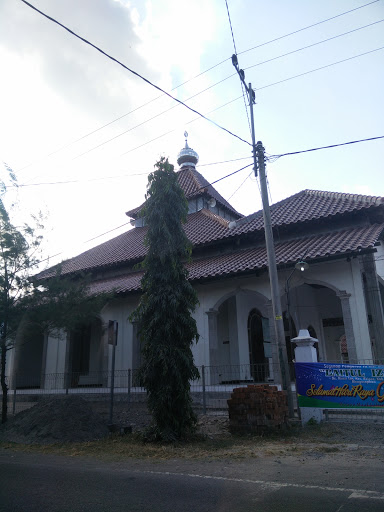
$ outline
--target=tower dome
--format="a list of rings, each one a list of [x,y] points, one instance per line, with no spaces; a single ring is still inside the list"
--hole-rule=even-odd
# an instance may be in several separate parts
[[[180,151],[178,155],[177,162],[180,167],[181,168],[189,166],[195,167],[199,159],[198,153],[188,146],[187,138],[189,133],[185,132],[184,133],[185,138],[186,136],[185,143],[185,147]]]

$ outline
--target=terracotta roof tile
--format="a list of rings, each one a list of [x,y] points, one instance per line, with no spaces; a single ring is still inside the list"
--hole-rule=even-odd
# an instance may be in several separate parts
[[[145,255],[144,238],[147,228],[134,228],[110,240],[62,263],[62,274],[68,274],[81,271],[88,271],[96,268],[112,266],[121,263],[142,259]],[[40,273],[37,277],[42,278],[51,277],[54,273],[55,266]]]
[[[218,202],[223,206],[240,217],[241,216],[217,191],[197,170],[191,167],[187,167],[177,172],[178,181],[187,198],[192,198],[203,194],[205,191]],[[126,215],[133,218],[136,218],[138,214],[143,207],[145,203],[142,203],[141,205],[127,212]]]
[[[373,247],[384,229],[384,224],[377,224],[372,226],[356,228],[311,236],[282,242],[275,242],[276,265],[294,263],[302,259],[308,261],[324,257],[348,253]],[[211,277],[244,271],[260,269],[267,266],[267,258],[265,246],[222,255],[202,260],[196,260],[187,265],[190,275],[190,279],[199,279],[205,277]]]
[[[305,190],[271,206],[272,224],[281,226],[323,218],[328,218],[345,213],[373,207],[384,204],[384,197],[366,196],[309,190]],[[125,263],[132,263],[145,256],[144,238],[148,228],[131,229],[115,238],[85,252],[63,263],[62,270],[64,274],[109,267]],[[250,232],[262,234],[263,228],[263,219],[261,211],[254,214],[253,219],[233,229],[228,229],[228,221],[204,209],[188,216],[184,229],[193,246],[197,246]],[[185,174],[189,191],[198,185],[191,183],[196,179],[198,184],[202,183],[200,174],[189,169]],[[333,252],[334,235],[330,234],[329,239],[323,238],[321,243],[325,244]],[[40,278],[48,277],[53,274],[52,268],[39,274]],[[338,244],[340,239],[336,238]]]
[[[377,224],[367,227],[361,227],[310,236],[298,239],[275,243],[277,265],[291,264],[303,259],[309,262],[321,258],[351,253],[363,249],[373,248],[384,228],[384,224]],[[186,266],[189,272],[189,280],[194,281],[207,278],[240,274],[246,271],[254,271],[265,268],[267,264],[267,257],[265,247],[258,247],[192,261]],[[140,289],[141,271],[109,279],[93,282],[91,291],[110,291],[114,290],[118,293],[136,291]]]
[[[274,226],[280,226],[324,218],[324,219],[336,215],[368,208],[380,205],[384,205],[384,198],[377,196],[366,196],[362,195],[320,191],[306,189],[271,206],[271,221]],[[261,210],[252,215],[253,219],[231,231],[234,235],[263,228],[263,215]]]
[[[144,238],[148,227],[131,229],[115,238],[102,244],[62,263],[62,273],[67,274],[82,271],[88,271],[93,269],[107,267],[142,259],[146,253],[146,249],[144,245]],[[221,237],[228,229],[228,222],[222,218],[207,210],[201,210],[201,211],[188,215],[187,222],[184,226],[185,231],[188,238],[194,246],[214,240]],[[54,274],[54,269],[49,269],[39,274],[39,278],[47,278]]]

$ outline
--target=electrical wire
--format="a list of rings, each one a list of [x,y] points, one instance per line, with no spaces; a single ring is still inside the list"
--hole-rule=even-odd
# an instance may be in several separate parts
[[[103,176],[96,178],[87,179],[79,180],[69,180],[53,182],[29,183],[20,184],[16,184],[11,186],[5,186],[5,190],[21,187],[25,188],[26,187],[42,186],[53,185],[70,184],[79,183],[86,183],[99,181],[113,179],[129,178],[137,176],[148,176],[151,172],[141,172],[143,173],[138,173],[118,175],[108,176]],[[252,155],[248,157],[245,157],[223,161],[215,162],[199,165],[197,167],[209,166],[216,165],[238,161],[246,159],[251,159]]]
[[[161,112],[138,124],[130,128],[99,144],[72,158],[71,161],[75,160],[95,150],[112,141],[149,122],[157,118],[173,109],[181,105],[173,105],[173,106]],[[214,87],[225,80],[231,77],[227,77],[227,78],[220,81],[191,96],[183,101],[188,101],[205,92]],[[171,131],[176,131],[175,129]]]
[[[247,157],[242,157],[240,158],[223,161],[211,163],[203,164],[198,164],[198,168],[206,166],[215,165],[232,162],[241,160],[253,158],[254,157],[251,156]]]
[[[267,85],[260,87],[254,89],[257,90],[261,90],[281,83],[286,82],[299,77],[304,76],[317,71],[339,64],[358,58],[384,49],[384,47],[378,47],[380,48],[373,49],[363,53],[347,58],[341,60],[318,68],[313,69],[303,73],[289,77]]]
[[[225,0],[229,23],[231,32],[235,55],[237,56],[237,50],[234,36],[232,24],[227,0]],[[252,134],[252,133],[249,116],[248,114],[248,110],[245,97],[245,92],[243,84],[241,80],[240,82],[244,103],[245,109],[247,117],[250,134]]]
[[[248,175],[231,195],[230,197],[229,195],[228,201],[233,197],[244,184],[250,177],[253,173],[254,172],[253,169],[249,175],[248,173]]]
[[[268,84],[254,89],[256,91],[262,90],[276,85],[284,82],[289,81],[314,72],[322,70],[326,68],[352,60],[380,50],[384,50],[384,47],[380,47],[357,55],[323,66],[308,71],[279,81]],[[127,151],[119,155],[122,156],[133,151],[142,147],[147,144],[164,136],[175,131],[175,128],[149,141]],[[240,96],[208,112],[210,114],[242,98],[242,96]],[[194,119],[185,124],[189,124],[200,119],[201,118],[194,118]],[[278,155],[273,155],[274,158],[279,157]]]
[[[259,91],[279,84],[288,81],[334,66],[366,55],[384,49],[384,47],[379,47],[379,48],[346,58],[336,62],[295,75],[260,87],[254,88],[255,91]],[[135,126],[88,150],[73,158],[72,160],[82,157],[96,149],[113,140],[146,123],[179,105],[176,105],[163,112],[154,116],[147,120]],[[148,142],[138,146],[119,155],[122,156],[162,137],[177,130],[173,129],[155,138]],[[224,81],[237,75],[236,72],[191,97],[190,99],[215,86]],[[208,112],[208,115],[234,102],[243,97],[244,96],[240,96]],[[257,66],[284,56],[289,54],[283,54],[285,55],[256,64],[245,69]],[[188,124],[197,120],[201,119],[201,117],[197,117],[185,124]],[[299,49],[289,53],[295,53]]]
[[[141,148],[146,145],[174,132],[178,129],[176,128],[173,129],[168,131],[154,138],[126,151],[119,155],[119,157],[121,157],[136,150]],[[208,112],[210,113],[207,114],[211,114],[216,111],[227,106],[228,105],[242,98],[242,96],[240,96],[236,98],[229,101],[224,104]],[[188,125],[202,118],[198,117],[191,120],[186,123],[184,123],[184,126]]]
[[[267,155],[266,159],[269,163],[273,163],[281,157],[293,155],[325,149],[327,149],[364,142],[383,139],[384,135],[380,136],[350,141],[342,143],[319,147],[276,155]],[[32,186],[66,184],[97,181],[108,179],[113,179],[147,175],[150,173],[137,173],[126,175],[119,175],[96,178],[94,178],[87,180],[69,180],[57,182],[30,183],[24,184],[17,184],[17,188]],[[252,158],[252,156],[223,161],[204,164],[197,166],[200,167],[215,165],[248,159]],[[5,186],[6,190],[15,188],[15,184],[11,186]],[[252,163],[236,172],[236,173],[252,164]],[[228,177],[229,175],[224,177]]]
[[[273,158],[276,160],[279,158],[286,156],[293,155],[310,152],[326,149],[349,145],[358,143],[363,142],[376,140],[384,138],[384,134],[383,136],[380,136],[363,139],[346,142],[342,143],[319,147],[303,150],[276,155],[272,155],[267,158]]]
[[[208,118],[161,88],[143,76],[127,66],[117,59],[107,53],[86,39],[80,36],[64,25],[55,19],[46,14],[25,0],[19,0],[46,18],[59,26],[77,38],[93,48],[109,59],[122,67],[151,86],[158,90],[170,98],[207,121],[211,123],[218,128],[236,138],[249,145],[251,145],[249,142],[212,120]]]
[[[243,54],[271,43],[275,42],[290,36],[319,25],[332,20],[350,13],[378,2],[379,0],[376,0],[350,10],[344,12],[316,23],[310,25],[289,33],[278,37],[250,48],[239,53],[239,55]]]
[[[196,193],[209,187],[229,177],[234,175],[251,166],[254,163],[251,163],[214,181],[203,186],[196,190],[191,194],[186,195],[186,199],[193,197]],[[117,227],[111,229],[83,242],[85,244],[95,240],[115,231],[131,223],[127,222]],[[64,250],[54,255],[46,258],[38,263],[39,264],[52,258],[63,254]]]
[[[384,22],[384,19],[382,19],[371,23],[334,36],[328,38],[306,46],[297,49],[280,55],[258,63],[244,68],[244,71],[273,61],[304,50],[330,41],[350,34],[370,27],[377,24]]]
[[[61,151],[99,131],[127,116],[155,101],[163,96],[162,94],[122,115],[88,133],[64,145],[42,158],[47,158]],[[380,0],[375,0],[373,1],[353,9],[344,12],[332,17],[320,21],[314,24],[307,26],[274,39],[265,42],[261,44],[243,51],[239,53],[242,54],[255,49],[272,43],[313,27],[350,13],[354,11],[368,6],[378,2]],[[173,91],[217,67],[230,60],[230,57],[223,60],[185,81],[171,89]],[[19,172],[41,161],[41,159],[19,168],[17,172]],[[219,81],[216,85],[223,81]]]

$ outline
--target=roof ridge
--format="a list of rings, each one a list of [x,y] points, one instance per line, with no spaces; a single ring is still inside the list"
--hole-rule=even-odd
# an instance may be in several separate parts
[[[199,211],[202,213],[202,214],[208,217],[210,217],[216,220],[222,225],[225,227],[228,227],[229,223],[229,221],[211,211],[208,209],[204,208]]]
[[[200,179],[203,178],[204,178],[197,170],[192,168],[188,168],[188,169],[191,173],[195,182],[198,187],[198,189],[205,188],[207,188],[207,184],[202,183]],[[206,179],[205,182],[206,180],[208,184],[208,182]]]
[[[270,208],[274,208],[276,206],[284,204],[289,201],[290,201],[294,198],[298,197],[301,195],[305,195],[305,194],[307,191],[307,189],[305,189],[279,201],[270,205]],[[263,209],[261,209],[257,211],[262,213]]]
[[[350,199],[356,201],[361,201],[369,203],[373,202],[377,204],[384,202],[384,197],[380,196],[376,196],[360,194],[356,194],[339,192],[325,191],[309,189],[305,189],[303,192],[308,195],[314,195],[318,196],[325,197],[340,199]]]

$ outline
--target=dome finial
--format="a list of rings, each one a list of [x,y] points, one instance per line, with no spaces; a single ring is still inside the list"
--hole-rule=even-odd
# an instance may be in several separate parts
[[[180,167],[181,168],[191,166],[191,167],[195,167],[199,159],[198,153],[188,146],[188,132],[186,131],[184,132],[185,140],[185,147],[179,152],[178,156],[177,161]]]

